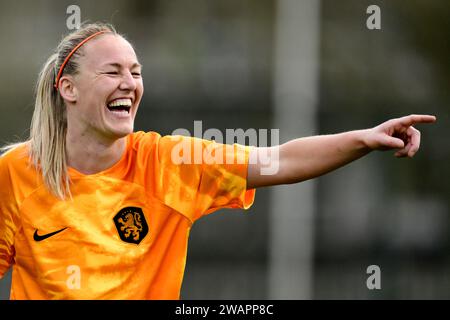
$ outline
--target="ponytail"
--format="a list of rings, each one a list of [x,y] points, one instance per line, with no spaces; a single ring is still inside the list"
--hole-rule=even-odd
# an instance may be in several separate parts
[[[34,165],[41,170],[44,181],[48,188],[58,197],[63,198],[70,191],[65,148],[66,142],[65,140],[67,127],[66,110],[63,100],[59,94],[54,88],[55,74],[58,55],[56,53],[51,55],[44,65],[39,75],[36,88],[36,96],[35,107],[31,123],[30,132],[30,153],[31,159]]]

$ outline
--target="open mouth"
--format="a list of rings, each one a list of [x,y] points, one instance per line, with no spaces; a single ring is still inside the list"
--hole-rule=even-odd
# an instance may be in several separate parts
[[[108,110],[114,113],[122,115],[127,114],[129,114],[131,109],[132,103],[131,99],[117,99],[107,104],[109,105],[107,105]]]

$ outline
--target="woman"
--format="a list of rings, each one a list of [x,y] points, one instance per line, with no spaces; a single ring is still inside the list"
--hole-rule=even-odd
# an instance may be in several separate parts
[[[372,129],[298,139],[270,148],[252,148],[239,145],[228,146],[194,138],[162,136],[154,132],[133,132],[133,123],[143,92],[141,67],[131,44],[107,24],[89,24],[65,37],[45,64],[38,78],[36,100],[29,141],[12,146],[0,159],[0,277],[13,265],[11,299],[178,299],[185,267],[188,235],[192,225],[199,218],[220,208],[248,208],[252,205],[257,187],[298,182],[318,176],[344,165],[374,150],[397,149],[396,157],[412,157],[419,148],[420,136],[413,124],[436,121],[434,116],[414,115],[390,120]],[[199,145],[204,150],[232,158],[233,162],[210,162],[178,163],[173,160],[173,152],[180,144],[191,146],[181,152],[189,152]],[[273,175],[262,174],[262,157],[270,154],[271,167],[279,168]]]

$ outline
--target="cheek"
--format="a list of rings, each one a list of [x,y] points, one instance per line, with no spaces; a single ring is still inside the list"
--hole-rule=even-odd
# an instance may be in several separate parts
[[[115,79],[110,77],[103,77],[98,83],[96,87],[99,93],[108,95],[115,90],[120,84],[120,83],[119,79]]]
[[[143,92],[143,79],[142,77],[138,79],[136,79],[136,85],[137,89],[141,92]]]

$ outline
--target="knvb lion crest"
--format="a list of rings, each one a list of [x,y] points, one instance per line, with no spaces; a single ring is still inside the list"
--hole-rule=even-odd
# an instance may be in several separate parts
[[[135,207],[127,207],[122,209],[117,213],[113,219],[119,235],[122,240],[129,243],[139,244],[142,240],[148,233],[148,226],[145,217],[141,208]]]

